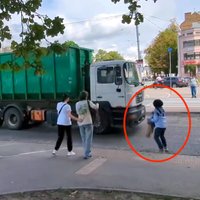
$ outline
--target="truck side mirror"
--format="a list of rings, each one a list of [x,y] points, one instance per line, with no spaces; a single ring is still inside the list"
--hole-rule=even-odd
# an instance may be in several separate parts
[[[122,85],[122,77],[117,76],[115,79],[115,84],[119,86],[120,85]]]

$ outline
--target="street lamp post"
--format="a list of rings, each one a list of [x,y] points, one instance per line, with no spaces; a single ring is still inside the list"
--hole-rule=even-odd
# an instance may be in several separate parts
[[[168,48],[169,58],[169,69],[170,83],[170,88],[172,86],[171,83],[171,56],[172,48],[170,47]]]

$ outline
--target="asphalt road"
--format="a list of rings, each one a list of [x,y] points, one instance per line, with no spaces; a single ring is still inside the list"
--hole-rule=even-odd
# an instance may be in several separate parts
[[[124,137],[122,128],[114,129],[109,133],[102,135],[94,135],[93,150],[93,158],[90,160],[82,160],[82,153],[81,142],[77,126],[73,128],[74,151],[78,154],[72,158],[66,156],[66,142],[64,141],[57,157],[52,157],[51,152],[54,147],[57,136],[57,128],[44,124],[33,126],[23,130],[17,131],[7,130],[4,126],[0,130],[0,194],[4,193],[61,188],[111,188],[152,193],[175,195],[187,197],[195,197],[200,198],[199,186],[200,180],[199,174],[200,158],[199,112],[195,112],[190,114],[192,124],[189,140],[187,144],[179,156],[169,162],[153,164],[142,160],[131,151]],[[188,135],[188,118],[187,113],[168,112],[168,125],[166,135],[168,146],[170,150],[170,154],[158,154],[156,145],[152,137],[148,138],[145,137],[146,125],[146,121],[134,128],[127,128],[127,133],[132,145],[143,155],[151,159],[164,159],[172,155],[180,149]],[[173,101],[176,105],[177,99],[159,88],[157,95],[155,95],[155,89],[150,91],[153,95],[147,93],[149,104],[155,97],[164,98],[166,107]],[[198,99],[190,99],[189,94],[184,93],[184,97],[192,106]],[[173,112],[177,107],[175,106],[171,108]],[[149,112],[153,108],[149,105]]]
[[[43,144],[43,146],[49,149],[53,149],[55,142],[57,138],[57,129],[55,125],[54,127],[44,124],[34,126],[27,129],[17,131],[7,130],[4,126],[0,130],[0,156],[13,155],[19,151],[24,153],[27,151],[31,151],[32,147],[36,150],[38,144]],[[200,126],[199,119],[199,114],[193,114],[191,119],[192,123],[191,132],[189,133],[189,125],[187,113],[183,113],[174,115],[172,113],[167,115],[168,121],[168,126],[166,132],[166,137],[169,149],[172,154],[178,151],[184,143],[188,135],[190,134],[189,140],[186,146],[181,153],[185,155],[200,155],[200,139],[199,130]],[[98,134],[94,135],[93,145],[95,148],[131,150],[125,139],[123,129],[121,128],[115,128],[110,132],[106,134]],[[152,136],[151,138],[145,138],[146,126],[146,119],[139,126],[132,128],[127,128],[127,132],[129,139],[136,150],[143,152],[157,152],[157,147]],[[75,125],[73,128],[73,138],[74,148],[81,147],[81,142],[78,129]],[[19,142],[23,143],[23,144],[18,151],[13,145],[15,142]],[[66,147],[66,142],[64,139],[62,147]],[[10,144],[7,146],[3,145],[5,142]],[[39,148],[38,150],[43,150]]]
[[[199,129],[200,125],[199,120],[200,116],[198,110],[200,107],[200,99],[198,98],[194,99],[190,98],[190,87],[186,88],[176,88],[176,91],[181,94],[188,104],[190,110],[195,107],[199,108],[191,113],[191,132],[189,132],[189,120],[186,111],[179,113],[177,113],[180,107],[184,108],[183,102],[177,96],[174,92],[172,92],[167,89],[147,89],[145,92],[145,103],[146,107],[149,112],[153,110],[152,102],[155,98],[159,98],[163,99],[164,103],[164,107],[167,111],[170,109],[171,112],[168,112],[168,125],[166,132],[166,136],[169,148],[172,153],[177,152],[181,147],[184,143],[188,135],[190,134],[189,140],[187,144],[181,153],[187,155],[200,155],[200,142]],[[26,147],[34,146],[36,144],[44,144],[44,148],[47,145],[49,149],[53,149],[57,136],[57,130],[56,126],[52,127],[45,124],[35,125],[27,129],[16,131],[7,130],[4,126],[0,130],[0,142],[1,146],[4,142],[9,142],[8,148],[0,146],[0,156],[8,154],[14,154],[17,152],[16,148],[11,149],[12,145],[9,144],[16,142],[21,142],[25,144],[19,150],[23,152],[29,151]],[[123,129],[114,129],[109,133],[101,135],[95,135],[93,144],[94,148],[121,149],[129,150],[130,149],[126,141],[124,136]],[[157,147],[154,142],[153,138],[145,138],[146,124],[146,119],[139,126],[132,128],[127,128],[127,133],[132,145],[134,146],[136,150],[143,152],[157,152]],[[76,126],[73,130],[73,138],[75,147],[81,147],[81,142],[78,129]],[[62,147],[65,147],[65,140]]]
[[[43,125],[24,130],[18,131],[9,131],[3,128],[0,131],[0,194],[28,191],[64,188],[101,188],[134,191],[148,193],[180,196],[194,198],[192,197],[200,198],[199,184],[200,177],[199,172],[200,160],[200,156],[192,156],[180,155],[168,162],[164,163],[150,163],[141,159],[130,150],[126,143],[121,130],[115,130],[106,135],[95,135],[94,142],[93,157],[87,161],[82,158],[82,151],[79,134],[76,128],[73,132],[74,136],[74,150],[77,154],[72,157],[66,156],[67,151],[64,143],[57,156],[50,155],[55,142],[56,136],[56,127],[47,127]],[[158,160],[165,159],[173,154],[162,154],[154,153],[156,147],[153,139],[147,139],[144,135],[145,124],[140,126],[130,130],[129,136],[132,142],[138,149],[141,148],[140,153],[149,158]],[[170,149],[176,145],[176,150],[183,142],[186,126],[186,122],[182,128],[181,116],[173,116],[173,120],[177,123],[170,127],[166,134]],[[192,155],[196,153],[195,148],[199,150],[199,126],[197,122],[195,129],[193,126],[193,132],[186,150],[187,154]],[[178,119],[180,122],[177,127]]]

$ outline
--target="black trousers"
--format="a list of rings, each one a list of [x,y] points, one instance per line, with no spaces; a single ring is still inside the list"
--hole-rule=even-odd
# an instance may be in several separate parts
[[[67,141],[67,147],[69,152],[72,151],[73,146],[72,143],[71,127],[71,125],[69,126],[62,125],[58,125],[58,138],[56,143],[55,150],[58,150],[60,147],[62,143],[65,133],[66,133]]]
[[[166,128],[156,128],[154,134],[154,138],[160,150],[161,149],[168,147],[167,146],[166,140],[164,135]]]

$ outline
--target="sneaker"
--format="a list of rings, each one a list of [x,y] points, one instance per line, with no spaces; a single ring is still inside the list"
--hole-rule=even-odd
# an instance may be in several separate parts
[[[168,153],[169,152],[168,148],[164,148],[164,152]]]
[[[88,155],[83,157],[84,159],[88,159],[92,157],[92,155],[90,154]]]
[[[159,153],[163,153],[163,149],[159,149]]]
[[[72,156],[76,154],[75,152],[71,151],[67,153],[68,156]]]
[[[56,152],[55,148],[52,152],[53,155],[56,155],[57,150]]]

